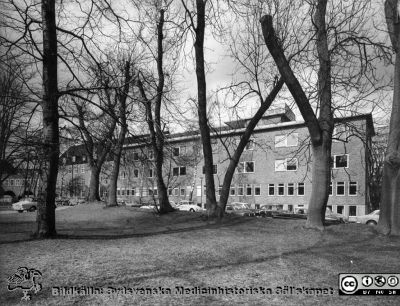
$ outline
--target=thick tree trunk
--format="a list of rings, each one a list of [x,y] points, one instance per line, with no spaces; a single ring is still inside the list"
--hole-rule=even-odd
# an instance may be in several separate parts
[[[210,217],[215,217],[222,214],[217,209],[213,168],[213,158],[210,132],[207,115],[207,94],[206,85],[204,51],[205,14],[205,9],[206,1],[202,0],[196,0],[197,14],[196,38],[194,43],[196,67],[196,71],[198,94],[198,107],[199,125],[203,149],[206,189],[206,194],[207,212]]]
[[[378,231],[383,234],[400,236],[400,21],[400,17],[399,0],[387,0],[385,3],[385,13],[389,34],[396,56],[395,60],[394,81],[394,90],[388,142],[388,146],[386,152],[383,173],[383,179],[381,196],[380,217],[378,224]]]
[[[91,202],[96,201],[100,201],[99,190],[99,184],[100,180],[99,179],[100,175],[101,167],[95,166],[91,166],[91,174],[89,186],[89,192],[88,201]]]
[[[43,35],[43,88],[44,94],[42,103],[43,117],[43,131],[42,156],[43,160],[41,189],[39,196],[39,202],[37,214],[37,229],[36,236],[41,237],[51,237],[56,235],[55,210],[55,197],[57,176],[58,172],[59,150],[58,107],[57,60],[57,42],[55,12],[55,0],[43,0],[42,5]]]
[[[118,179],[120,168],[120,163],[122,152],[122,145],[121,146],[118,140],[118,142],[117,146],[114,150],[113,155],[114,155],[113,162],[113,167],[110,179],[109,189],[108,200],[106,205],[111,207],[112,206],[117,206],[117,197],[116,193],[117,189]],[[126,133],[121,130],[120,133],[119,139],[122,140],[122,144],[125,138],[125,136],[122,137],[122,133]]]
[[[310,202],[309,200],[308,215],[306,225],[307,228],[313,228],[323,230],[324,227],[323,222],[325,218],[325,211],[329,196],[329,189],[331,173],[330,172],[330,167],[331,145],[325,142],[320,146],[312,147],[312,188]]]
[[[322,229],[329,190],[329,185],[330,177],[327,177],[327,172],[330,176],[330,162],[331,140],[333,128],[333,115],[331,105],[331,63],[328,46],[325,20],[327,0],[321,0],[316,3],[315,13],[313,18],[316,29],[316,44],[319,62],[318,81],[318,95],[320,110],[320,115],[318,120],[303,89],[294,74],[284,54],[282,47],[277,38],[273,28],[272,16],[266,15],[261,18],[262,30],[266,44],[276,64],[306,123],[310,134],[313,153],[312,196],[309,203],[309,215],[307,221],[307,227],[311,228]]]

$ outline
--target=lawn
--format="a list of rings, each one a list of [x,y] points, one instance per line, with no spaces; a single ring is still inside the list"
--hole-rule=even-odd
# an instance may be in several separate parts
[[[15,272],[18,267],[23,266],[41,271],[43,289],[32,297],[31,303],[39,305],[220,305],[242,304],[261,305],[399,305],[400,297],[364,297],[338,296],[338,273],[400,273],[400,239],[376,236],[372,227],[355,224],[330,225],[323,233],[303,228],[304,220],[265,219],[228,217],[221,226],[210,225],[203,221],[201,214],[179,212],[160,217],[148,211],[122,207],[105,209],[99,205],[90,204],[57,211],[58,230],[62,238],[50,240],[26,240],[33,229],[35,214],[31,213],[0,215],[0,270],[0,305],[28,304],[20,301],[22,294],[20,290],[7,291],[7,277]],[[60,287],[75,287],[118,288],[120,293],[65,296],[53,295]],[[333,294],[276,294],[276,287],[333,288]],[[232,288],[230,294],[199,294],[197,291],[215,287]],[[272,288],[274,294],[263,294],[250,288]],[[176,292],[176,287],[185,288],[182,294]],[[139,288],[150,288],[143,292]]]

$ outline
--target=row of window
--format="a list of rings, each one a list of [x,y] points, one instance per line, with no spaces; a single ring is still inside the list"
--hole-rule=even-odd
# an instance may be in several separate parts
[[[349,181],[351,182],[347,182],[347,194],[351,196],[354,196],[358,194],[358,183],[353,181]],[[345,196],[346,194],[346,182],[342,181],[338,181],[337,183],[336,181],[336,189],[335,187],[336,193],[334,193],[338,196]],[[329,195],[334,195],[333,192],[333,184],[331,181],[329,189]]]
[[[79,172],[81,173],[85,173],[86,169],[87,166],[84,164],[80,164],[82,165],[72,165],[67,167],[68,169],[68,173],[71,174],[72,174],[72,170],[74,174],[78,174]]]
[[[305,182],[300,182],[298,183],[277,183],[279,184],[272,183],[268,184],[267,193],[268,196],[305,196]],[[261,196],[261,184],[238,184],[230,187],[230,196]],[[191,185],[186,187],[172,188],[167,189],[170,196],[186,196],[188,192],[191,192]],[[351,196],[357,195],[358,191],[358,182],[351,181],[347,182],[348,190],[347,194]],[[117,189],[117,195],[135,195],[139,196],[140,190],[135,188],[129,189]],[[336,182],[336,196],[345,196],[346,182]],[[155,186],[154,188],[142,189],[142,196],[153,195],[157,195],[157,189]],[[197,196],[201,196],[201,186],[197,186]],[[333,185],[331,182],[330,187],[329,195],[333,195]],[[219,186],[217,190],[219,196],[223,186]],[[204,191],[206,188],[204,185]]]

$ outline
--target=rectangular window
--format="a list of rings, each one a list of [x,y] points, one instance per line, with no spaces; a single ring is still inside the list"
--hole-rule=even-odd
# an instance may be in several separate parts
[[[178,188],[174,188],[174,196],[179,196],[179,189]]]
[[[336,195],[345,195],[345,182],[337,182],[336,185]]]
[[[136,192],[135,188],[132,188],[131,190],[131,194],[133,197],[136,193]]]
[[[247,196],[251,196],[252,194],[252,185],[251,184],[247,184],[246,187],[246,194]]]
[[[186,167],[180,167],[179,169],[179,173],[181,176],[186,175]]]
[[[357,195],[358,190],[358,186],[357,182],[349,182],[349,187],[348,194],[351,195]]]
[[[153,192],[154,196],[157,196],[158,195],[158,191],[157,187],[154,187]]]
[[[169,188],[168,191],[168,195],[171,196],[172,196],[173,192],[173,189]]]
[[[173,156],[176,157],[180,156],[180,148],[178,147],[174,147],[173,150]]]
[[[148,192],[149,196],[153,196],[153,189],[149,188],[148,187]]]
[[[271,196],[275,195],[275,184],[269,184],[268,187],[268,195]]]
[[[344,206],[342,205],[338,205],[337,208],[337,213],[339,214],[343,214]]]
[[[289,147],[298,146],[298,133],[291,133],[287,135],[287,146]]]
[[[148,176],[149,178],[153,178],[154,173],[153,169],[149,169]]]
[[[180,196],[183,196],[184,197],[186,193],[185,188],[180,188]]]
[[[248,161],[250,162],[245,162],[245,172],[248,173],[254,173],[254,162],[252,161]]]
[[[332,160],[331,158],[331,165],[334,169],[343,168],[348,168],[349,160],[349,155],[347,154],[344,154],[340,155],[334,155]]]
[[[121,193],[120,189],[117,189],[117,195],[119,196]]]
[[[294,194],[294,183],[288,183],[287,186],[287,195],[289,196],[293,196]]]
[[[152,150],[148,150],[148,158],[149,160],[153,160],[154,158],[154,151]]]
[[[138,152],[134,152],[133,155],[133,159],[134,161],[138,161],[139,159],[139,153]]]
[[[281,135],[276,135],[275,138],[275,146],[276,148],[281,147],[289,147],[298,146],[298,133],[291,133],[287,134]]]
[[[296,171],[297,169],[297,158],[293,158],[291,159],[287,159],[286,162],[286,170],[289,171]]]
[[[125,190],[123,189],[121,189],[121,195],[124,196],[125,194]]]
[[[276,148],[281,147],[285,147],[286,145],[286,135],[276,135],[275,138],[275,146]]]
[[[231,196],[235,196],[235,186],[231,186],[230,189],[230,194]]]
[[[284,183],[279,183],[278,186],[278,194],[279,196],[283,196],[284,194],[284,187],[285,187]]]
[[[134,178],[138,178],[139,176],[139,170],[137,169],[135,169],[133,170]]]
[[[173,170],[173,176],[179,176],[179,167],[174,167]]]
[[[303,183],[298,183],[298,185],[297,192],[299,196],[303,196],[305,193],[305,184]]]
[[[287,158],[289,159],[275,160],[275,170],[276,172],[287,171],[296,171],[298,167],[298,163],[297,158]]]
[[[238,196],[243,196],[244,194],[244,189],[243,185],[239,185],[238,188]]]
[[[127,189],[126,191],[126,195],[129,196],[130,194],[130,189]]]
[[[142,192],[142,196],[144,197],[148,195],[148,190],[147,189],[143,189]]]
[[[256,196],[260,196],[261,194],[261,185],[255,185],[254,188],[254,195]]]
[[[356,216],[357,214],[357,206],[349,206],[349,216]]]
[[[329,191],[329,195],[333,195],[333,186],[332,182],[330,182]]]

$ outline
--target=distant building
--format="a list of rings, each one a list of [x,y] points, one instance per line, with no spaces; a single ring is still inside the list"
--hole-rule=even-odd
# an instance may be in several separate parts
[[[256,128],[242,155],[231,185],[229,201],[246,202],[257,208],[266,205],[273,209],[280,209],[294,211],[307,208],[311,193],[312,179],[311,174],[312,158],[308,132],[304,122],[298,122],[290,109],[286,106],[266,113]],[[368,205],[368,151],[371,146],[371,137],[375,134],[371,114],[367,114],[336,119],[332,149],[332,179],[328,206],[334,211],[351,217],[366,214]],[[166,135],[166,142],[164,169],[165,179],[171,201],[190,200],[199,203],[205,203],[205,184],[201,143],[199,132],[195,132]],[[144,142],[142,136],[134,139],[128,138],[124,148],[124,154],[118,183],[117,196],[129,202],[147,202],[158,196],[153,162],[153,153],[149,145]],[[211,135],[214,154],[214,176],[218,198],[229,159],[228,150],[232,154],[249,119],[228,122]],[[80,145],[71,148],[62,156],[67,170],[64,176],[59,175],[59,179],[70,180],[73,174],[82,176],[82,185],[88,186],[90,175],[85,171],[90,171]],[[101,177],[101,191],[106,192],[109,180],[107,168],[111,165],[106,165]]]

